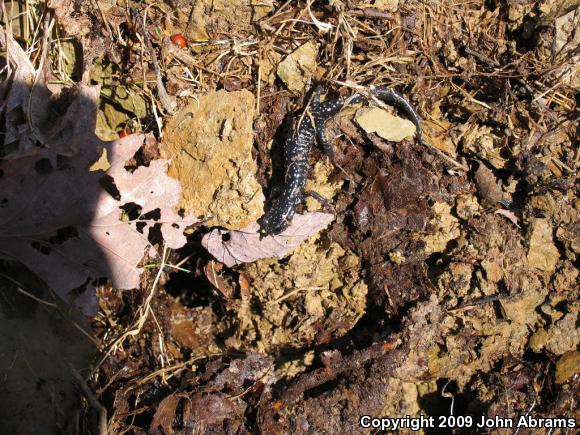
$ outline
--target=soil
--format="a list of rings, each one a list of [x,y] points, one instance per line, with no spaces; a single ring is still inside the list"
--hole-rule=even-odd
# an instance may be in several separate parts
[[[187,244],[178,250],[164,250],[161,238],[150,238],[153,247],[168,254],[161,263],[145,257],[139,288],[121,291],[102,279],[97,286],[99,314],[88,320],[52,296],[43,283],[12,262],[0,262],[0,316],[1,431],[8,433],[350,433],[377,433],[359,425],[360,417],[482,416],[578,419],[580,384],[578,255],[580,251],[580,202],[577,182],[580,74],[580,1],[570,0],[458,2],[380,1],[223,1],[99,2],[48,1],[48,10],[31,1],[7,13],[14,37],[26,49],[37,37],[17,19],[23,10],[42,27],[44,16],[56,18],[45,66],[50,86],[101,85],[96,132],[102,140],[112,140],[122,131],[153,134],[158,142],[147,141],[128,166],[141,167],[160,157],[171,160],[167,173],[182,184],[178,213],[193,213],[199,222],[187,231]],[[315,81],[327,85],[329,99],[371,85],[395,88],[416,107],[423,121],[423,142],[416,139],[414,127],[393,107],[377,107],[373,101],[348,106],[326,123],[327,135],[337,153],[336,165],[319,149],[312,150],[307,188],[321,194],[332,205],[333,222],[285,254],[228,267],[204,249],[203,237],[216,229],[240,230],[258,220],[283,180],[282,156],[284,140],[308,103]],[[520,428],[518,433],[567,433],[567,429]],[[309,198],[298,212],[321,211],[325,207]],[[178,33],[187,43],[179,48],[171,40]]]

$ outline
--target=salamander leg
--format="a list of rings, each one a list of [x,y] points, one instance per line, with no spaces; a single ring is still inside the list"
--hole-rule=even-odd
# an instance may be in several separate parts
[[[320,203],[325,211],[329,211],[333,213],[336,211],[330,202],[330,201],[321,195],[316,192],[312,191],[304,191],[304,196],[307,196],[311,197]]]
[[[412,121],[416,128],[416,135],[419,143],[422,143],[422,130],[421,119],[418,113],[412,104],[408,101],[400,94],[390,88],[371,86],[371,93],[383,101],[389,104],[393,104],[407,116]]]
[[[347,179],[352,180],[351,176],[346,172],[338,162],[337,155],[334,147],[329,141],[326,135],[325,121],[340,111],[343,106],[347,103],[355,103],[363,99],[362,94],[355,94],[348,97],[341,97],[332,100],[320,101],[320,97],[321,93],[324,88],[322,86],[318,86],[315,91],[313,96],[311,110],[316,136],[317,143],[328,157],[333,165],[346,175]]]
[[[325,127],[323,123],[318,124],[320,125],[316,125],[317,140],[318,144],[329,158],[333,165],[340,168],[340,166],[337,161],[336,153],[332,144],[328,140],[326,136]]]

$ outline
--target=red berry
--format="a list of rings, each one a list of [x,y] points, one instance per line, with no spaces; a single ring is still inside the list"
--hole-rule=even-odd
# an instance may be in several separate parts
[[[177,47],[181,48],[184,48],[187,44],[187,40],[183,35],[179,34],[174,34],[170,39],[172,43],[174,43]]]
[[[125,129],[123,130],[118,133],[119,137],[119,138],[123,138],[127,136],[131,133],[128,129]]]

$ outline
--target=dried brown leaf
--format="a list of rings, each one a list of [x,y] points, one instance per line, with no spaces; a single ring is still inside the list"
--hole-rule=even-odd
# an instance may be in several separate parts
[[[484,202],[488,205],[493,205],[499,202],[503,196],[502,190],[495,176],[491,170],[486,167],[483,163],[479,162],[479,166],[475,174],[475,177],[477,188]]]
[[[174,433],[172,426],[174,421],[177,407],[182,399],[187,399],[187,395],[183,394],[171,394],[163,399],[159,404],[153,418],[153,420],[150,426],[149,433],[153,435],[161,435]]]
[[[235,289],[226,281],[222,275],[223,265],[219,263],[212,260],[204,266],[204,272],[208,280],[219,292],[224,298],[229,299],[234,298]]]
[[[499,214],[503,216],[512,222],[516,227],[520,228],[519,221],[518,217],[515,214],[515,213],[509,210],[501,209],[495,210],[495,214]]]

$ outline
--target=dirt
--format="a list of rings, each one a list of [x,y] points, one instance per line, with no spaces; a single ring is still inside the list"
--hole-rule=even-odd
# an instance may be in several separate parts
[[[172,160],[168,174],[180,181],[183,189],[181,206],[186,210],[207,218],[207,225],[221,226],[230,229],[239,229],[258,219],[263,213],[264,198],[261,187],[256,180],[256,163],[252,156],[253,137],[252,132],[253,109],[255,105],[254,96],[246,90],[227,92],[222,90],[202,96],[176,113],[166,125],[164,139],[160,147],[161,155]],[[191,133],[183,136],[184,130]]]
[[[94,345],[67,319],[53,320],[52,311],[33,298],[14,292],[14,270],[2,271],[4,337],[18,337],[24,331],[35,339],[3,342],[4,397],[12,393],[16,399],[0,412],[30,418],[27,428],[5,419],[12,433],[55,425],[65,433],[78,420],[83,433],[96,433],[98,407],[86,391],[79,395],[69,369],[49,356],[62,353],[82,373],[89,391],[106,412],[105,428],[111,433],[371,433],[360,426],[360,417],[442,416],[576,418],[580,387],[578,254],[580,250],[580,201],[578,197],[579,1],[565,0],[466,3],[377,1],[288,2],[240,0],[208,2],[166,1],[148,4],[107,1],[97,10],[87,2],[51,1],[58,29],[49,38],[75,45],[51,52],[46,64],[56,87],[84,80],[102,86],[96,134],[111,141],[123,130],[156,134],[159,146],[146,145],[134,155],[126,171],[153,165],[158,156],[172,160],[167,173],[183,187],[177,214],[193,213],[200,221],[188,229],[185,247],[168,251],[159,239],[150,243],[165,256],[144,258],[139,287],[123,291],[98,281],[99,313],[91,322]],[[306,235],[293,228],[288,241],[271,238],[266,250],[252,224],[261,217],[283,179],[282,152],[293,118],[305,116],[315,81],[326,83],[329,98],[350,93],[354,86],[389,86],[406,96],[423,119],[424,143],[415,140],[415,128],[395,107],[379,108],[372,101],[345,108],[326,123],[326,134],[336,150],[336,165],[319,149],[312,150],[307,188],[327,198],[330,208],[310,198],[298,206],[298,214],[325,211],[325,223]],[[22,119],[26,98],[42,98],[24,86],[2,118],[5,136],[22,138],[1,148],[2,156],[36,147]],[[11,28],[21,46],[31,47],[31,32],[22,24]],[[40,57],[32,57],[16,75],[26,82]],[[546,428],[520,428],[518,433],[567,433]],[[185,47],[176,47],[169,38],[178,33],[187,39]],[[54,414],[36,411],[48,401]],[[209,237],[223,251],[221,255],[207,243]],[[175,109],[165,104],[161,84]],[[91,348],[96,355],[85,372]],[[227,259],[223,246],[235,247]]]
[[[315,345],[326,344],[332,340],[342,336],[352,328],[365,311],[367,287],[360,279],[360,260],[352,252],[347,252],[334,242],[327,248],[319,247],[316,239],[311,238],[295,249],[282,266],[275,260],[261,260],[246,268],[245,275],[253,292],[236,307],[233,325],[228,318],[220,328],[232,335],[226,339],[227,346],[237,350],[252,351],[273,355],[297,349],[303,350]]]
[[[1,332],[0,337],[0,374],[2,381],[0,388],[0,433],[34,434],[40,433],[53,434],[73,434],[80,430],[87,430],[94,425],[94,421],[88,414],[79,397],[79,388],[74,379],[73,370],[85,374],[94,353],[94,344],[90,338],[90,326],[80,313],[61,303],[48,291],[43,283],[36,279],[25,269],[14,264],[3,264],[1,269],[0,306]],[[15,283],[5,276],[16,278]],[[46,302],[41,305],[38,300]]]

